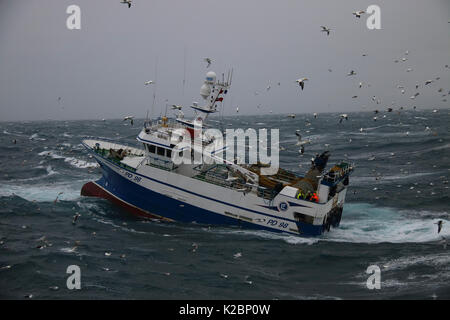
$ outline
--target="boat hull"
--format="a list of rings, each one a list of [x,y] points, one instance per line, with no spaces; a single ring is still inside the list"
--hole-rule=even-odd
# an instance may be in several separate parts
[[[125,171],[121,168],[114,168],[114,164],[108,163],[103,158],[96,158],[102,169],[103,177],[95,182],[89,182],[84,185],[81,191],[81,195],[95,197],[104,198],[125,209],[132,214],[142,218],[155,219],[212,225],[232,225],[250,229],[268,230],[274,232],[281,232],[304,236],[316,236],[321,234],[326,230],[326,226],[322,225],[312,225],[300,222],[295,222],[301,233],[297,232],[292,232],[250,222],[243,219],[230,217],[225,215],[190,204],[151,190],[136,183],[128,179],[115,170]]]

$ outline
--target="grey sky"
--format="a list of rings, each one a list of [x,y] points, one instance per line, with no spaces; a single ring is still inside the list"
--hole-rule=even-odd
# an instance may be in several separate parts
[[[448,107],[450,102],[443,102],[441,95],[450,91],[450,69],[444,67],[450,60],[450,0],[345,1],[253,0],[134,0],[130,9],[118,0],[0,0],[0,121],[55,119],[88,119],[117,118],[130,114],[143,118],[152,104],[153,87],[143,85],[146,80],[157,80],[155,116],[163,111],[165,102],[187,106],[194,101],[202,102],[199,92],[207,69],[203,57],[213,58],[212,68],[218,75],[234,67],[234,76],[230,94],[225,97],[225,115],[234,114],[237,105],[241,114],[278,113],[330,112],[385,109],[394,102],[396,107],[441,108]],[[366,26],[367,14],[358,19],[352,16],[353,11],[364,10],[372,3],[381,7],[381,30],[369,30]],[[81,30],[67,30],[66,25],[66,7],[72,4],[81,6]],[[309,77],[302,92],[294,80],[300,77]],[[333,28],[330,37],[320,31],[321,24]],[[422,85],[415,101],[408,98],[415,93],[415,83]],[[394,59],[401,59],[408,49],[407,62],[394,63]],[[394,87],[398,84],[406,86],[405,95]],[[383,101],[377,106],[370,98],[375,95]],[[442,78],[425,88],[425,80]],[[183,91],[184,65],[186,69],[186,84]],[[353,69],[358,73],[348,78],[347,73]],[[364,83],[363,89],[358,87],[360,81]],[[186,115],[192,114],[185,108]]]

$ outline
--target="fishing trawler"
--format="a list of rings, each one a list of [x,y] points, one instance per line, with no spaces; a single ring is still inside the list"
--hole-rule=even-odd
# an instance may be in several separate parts
[[[268,165],[260,162],[246,164],[241,161],[229,160],[223,155],[228,146],[216,144],[215,139],[206,134],[208,115],[217,112],[217,103],[222,102],[231,84],[232,72],[218,81],[215,72],[209,71],[200,92],[205,104],[201,106],[194,102],[191,107],[195,113],[194,120],[185,119],[181,111],[175,118],[161,117],[154,120],[147,120],[137,138],[143,148],[137,148],[103,139],[85,139],[82,143],[98,162],[102,171],[102,176],[99,180],[86,183],[80,192],[84,196],[101,197],[127,209],[131,213],[144,218],[212,225],[230,225],[281,232],[303,236],[317,236],[339,225],[341,218],[350,176],[354,168],[353,163],[341,162],[325,171],[330,154],[326,151],[311,160],[311,167],[305,176],[280,168],[268,175],[262,173]],[[210,160],[199,163],[179,159],[195,159],[199,155]],[[190,138],[187,143],[179,144],[185,137]]]

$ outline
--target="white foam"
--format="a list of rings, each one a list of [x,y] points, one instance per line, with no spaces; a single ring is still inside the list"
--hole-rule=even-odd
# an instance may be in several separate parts
[[[216,233],[229,233],[237,235],[250,235],[259,237],[271,240],[281,240],[293,245],[300,244],[304,244],[311,245],[318,242],[320,240],[317,238],[310,238],[300,237],[295,235],[276,233],[268,231],[260,230],[224,230],[210,229]]]
[[[80,168],[95,168],[99,166],[96,162],[89,162],[72,157],[66,157],[64,161],[75,167]]]
[[[444,268],[449,265],[450,261],[450,255],[446,252],[442,252],[444,253],[425,255],[427,256],[409,256],[391,260],[378,262],[378,265],[382,266],[384,270],[393,270],[404,269],[410,266],[417,266],[422,265],[436,267],[440,268],[442,267]]]
[[[57,172],[53,170],[51,166],[49,166],[51,165],[47,166],[46,171],[47,169],[48,176],[56,174]]]
[[[32,140],[39,140],[44,141],[47,139],[43,138],[39,138],[37,133],[36,133],[32,135],[31,135],[29,139]]]
[[[54,201],[57,196],[59,200],[68,200],[66,201],[74,200],[80,197],[80,192],[82,185],[84,181],[73,181],[69,184],[57,183],[42,185],[34,185],[30,186],[26,185],[4,184],[0,186],[0,196],[9,196],[16,195],[26,200],[31,201],[45,202]],[[59,192],[63,192],[63,193],[58,196]]]
[[[63,159],[66,157],[61,156],[56,153],[54,153],[56,152],[52,150],[50,151],[43,151],[37,154],[40,156],[48,156],[54,159]]]
[[[407,212],[401,213],[394,209],[390,208],[384,208],[362,203],[363,204],[347,204],[345,205],[340,226],[321,236],[321,240],[340,242],[367,243],[380,243],[384,242],[395,243],[417,243],[437,241],[441,240],[443,236],[447,238],[450,236],[450,228],[444,228],[450,225],[450,221],[443,219],[444,226],[439,234],[437,232],[437,227],[436,222],[440,219],[426,219],[408,218]]]
[[[54,151],[53,150],[49,151],[43,151],[37,154],[40,156],[46,156],[50,157],[54,159],[65,159],[63,160],[71,165],[71,166],[79,168],[95,168],[99,165],[95,162],[90,162],[72,157],[65,157],[58,154]]]

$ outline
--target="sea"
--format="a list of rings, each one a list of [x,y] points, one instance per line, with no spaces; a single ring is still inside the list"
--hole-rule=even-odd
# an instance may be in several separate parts
[[[83,299],[218,300],[427,299],[450,299],[450,238],[450,109],[434,110],[404,110],[348,113],[348,120],[341,120],[339,113],[297,114],[294,119],[285,114],[240,115],[212,118],[210,124],[223,128],[280,129],[280,166],[301,174],[307,171],[315,154],[330,150],[329,167],[342,160],[355,162],[355,170],[351,178],[340,226],[318,237],[308,238],[287,234],[250,230],[226,226],[191,224],[139,219],[106,200],[79,196],[82,185],[102,177],[98,165],[80,143],[87,137],[107,138],[138,146],[136,138],[145,119],[134,119],[134,125],[121,119],[107,120],[0,122],[0,299]],[[80,289],[67,286],[72,274],[70,265],[79,268]],[[296,130],[309,142],[301,155],[297,142]],[[442,230],[438,233],[438,220],[443,220]],[[74,224],[74,215],[80,215]]]

